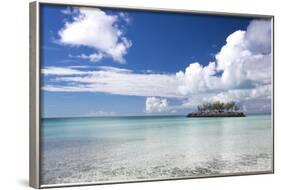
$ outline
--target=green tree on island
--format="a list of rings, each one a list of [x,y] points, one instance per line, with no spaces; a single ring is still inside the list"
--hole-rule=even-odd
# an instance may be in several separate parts
[[[228,111],[226,112],[234,111],[238,111],[240,110],[240,106],[235,102],[233,101],[225,103],[223,102],[217,101],[212,103],[208,102],[201,104],[203,105],[198,105],[197,108],[198,112],[221,112]]]

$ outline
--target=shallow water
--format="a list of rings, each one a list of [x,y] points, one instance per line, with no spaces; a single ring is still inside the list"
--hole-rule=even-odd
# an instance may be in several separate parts
[[[272,148],[273,142],[272,138],[271,115],[260,115],[258,116],[248,116],[244,118],[186,118],[182,116],[174,117],[163,116],[159,117],[123,117],[101,118],[76,118],[42,119],[42,139],[41,143],[42,149],[41,166],[42,170],[41,179],[43,184],[51,184],[117,181],[144,179],[157,179],[177,177],[190,177],[227,174],[239,172],[253,172],[270,171],[272,167]]]

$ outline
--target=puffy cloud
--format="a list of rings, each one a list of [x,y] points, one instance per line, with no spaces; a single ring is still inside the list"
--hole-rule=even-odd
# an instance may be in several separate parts
[[[231,89],[238,89],[253,88],[262,85],[270,84],[271,82],[271,37],[271,30],[270,32],[271,21],[267,20],[256,20],[251,22],[246,31],[242,31],[240,30],[230,34],[226,40],[226,43],[216,55],[216,62],[211,62],[206,66],[204,66],[199,63],[191,63],[185,70],[185,72],[181,71],[176,74],[177,77],[181,84],[178,88],[179,93],[185,95],[203,92],[218,91],[223,91]]]
[[[271,21],[259,20],[251,22],[246,31],[237,31],[233,33],[228,37],[226,41],[227,43],[222,47],[220,51],[216,56],[217,66],[217,70],[223,71],[221,79],[221,86],[227,88],[242,88],[254,86],[258,83],[267,84],[271,82],[271,33],[270,31]]]
[[[257,53],[261,53],[267,54],[271,52],[271,42],[272,24],[270,21],[266,20],[253,20],[249,26],[248,26],[246,34],[246,40],[248,48],[252,51],[251,52]]]
[[[63,28],[58,32],[59,37],[59,43],[76,46],[85,46],[96,49],[99,52],[88,55],[84,55],[80,58],[85,58],[91,61],[95,62],[101,59],[105,56],[109,56],[115,61],[121,63],[125,62],[124,56],[126,55],[128,50],[131,46],[132,42],[125,37],[123,32],[120,28],[118,24],[119,20],[123,18],[117,15],[110,15],[103,11],[99,9],[87,8],[77,8],[72,11],[72,20],[65,23]],[[70,14],[69,8],[66,12]]]
[[[219,84],[219,78],[215,76],[214,76],[216,72],[215,62],[211,62],[208,66],[203,66],[198,63],[193,63],[188,66],[185,70],[185,72],[181,71],[180,71],[176,73],[176,77],[180,84],[178,87],[178,92],[183,95],[186,95],[205,91],[209,89],[215,90],[214,89],[218,88]]]
[[[168,103],[167,99],[161,98],[152,97],[148,97],[146,100],[146,111],[147,113],[164,112],[168,110]]]

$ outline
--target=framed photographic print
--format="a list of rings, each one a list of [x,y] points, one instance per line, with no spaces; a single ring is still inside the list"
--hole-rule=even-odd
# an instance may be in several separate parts
[[[45,1],[30,2],[30,185],[36,188],[152,181],[240,175],[274,173],[274,77],[273,16],[265,15],[237,14],[149,8],[56,3]]]

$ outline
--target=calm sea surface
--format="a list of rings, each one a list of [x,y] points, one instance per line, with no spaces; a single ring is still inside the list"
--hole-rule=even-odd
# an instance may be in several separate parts
[[[97,182],[168,178],[204,176],[245,172],[268,171],[272,170],[272,152],[273,142],[271,120],[271,115],[260,115],[258,116],[248,116],[244,118],[187,118],[183,116],[171,117],[123,117],[101,118],[74,118],[42,119],[41,134],[42,155],[41,160],[41,179],[43,184],[55,184],[89,182]]]

